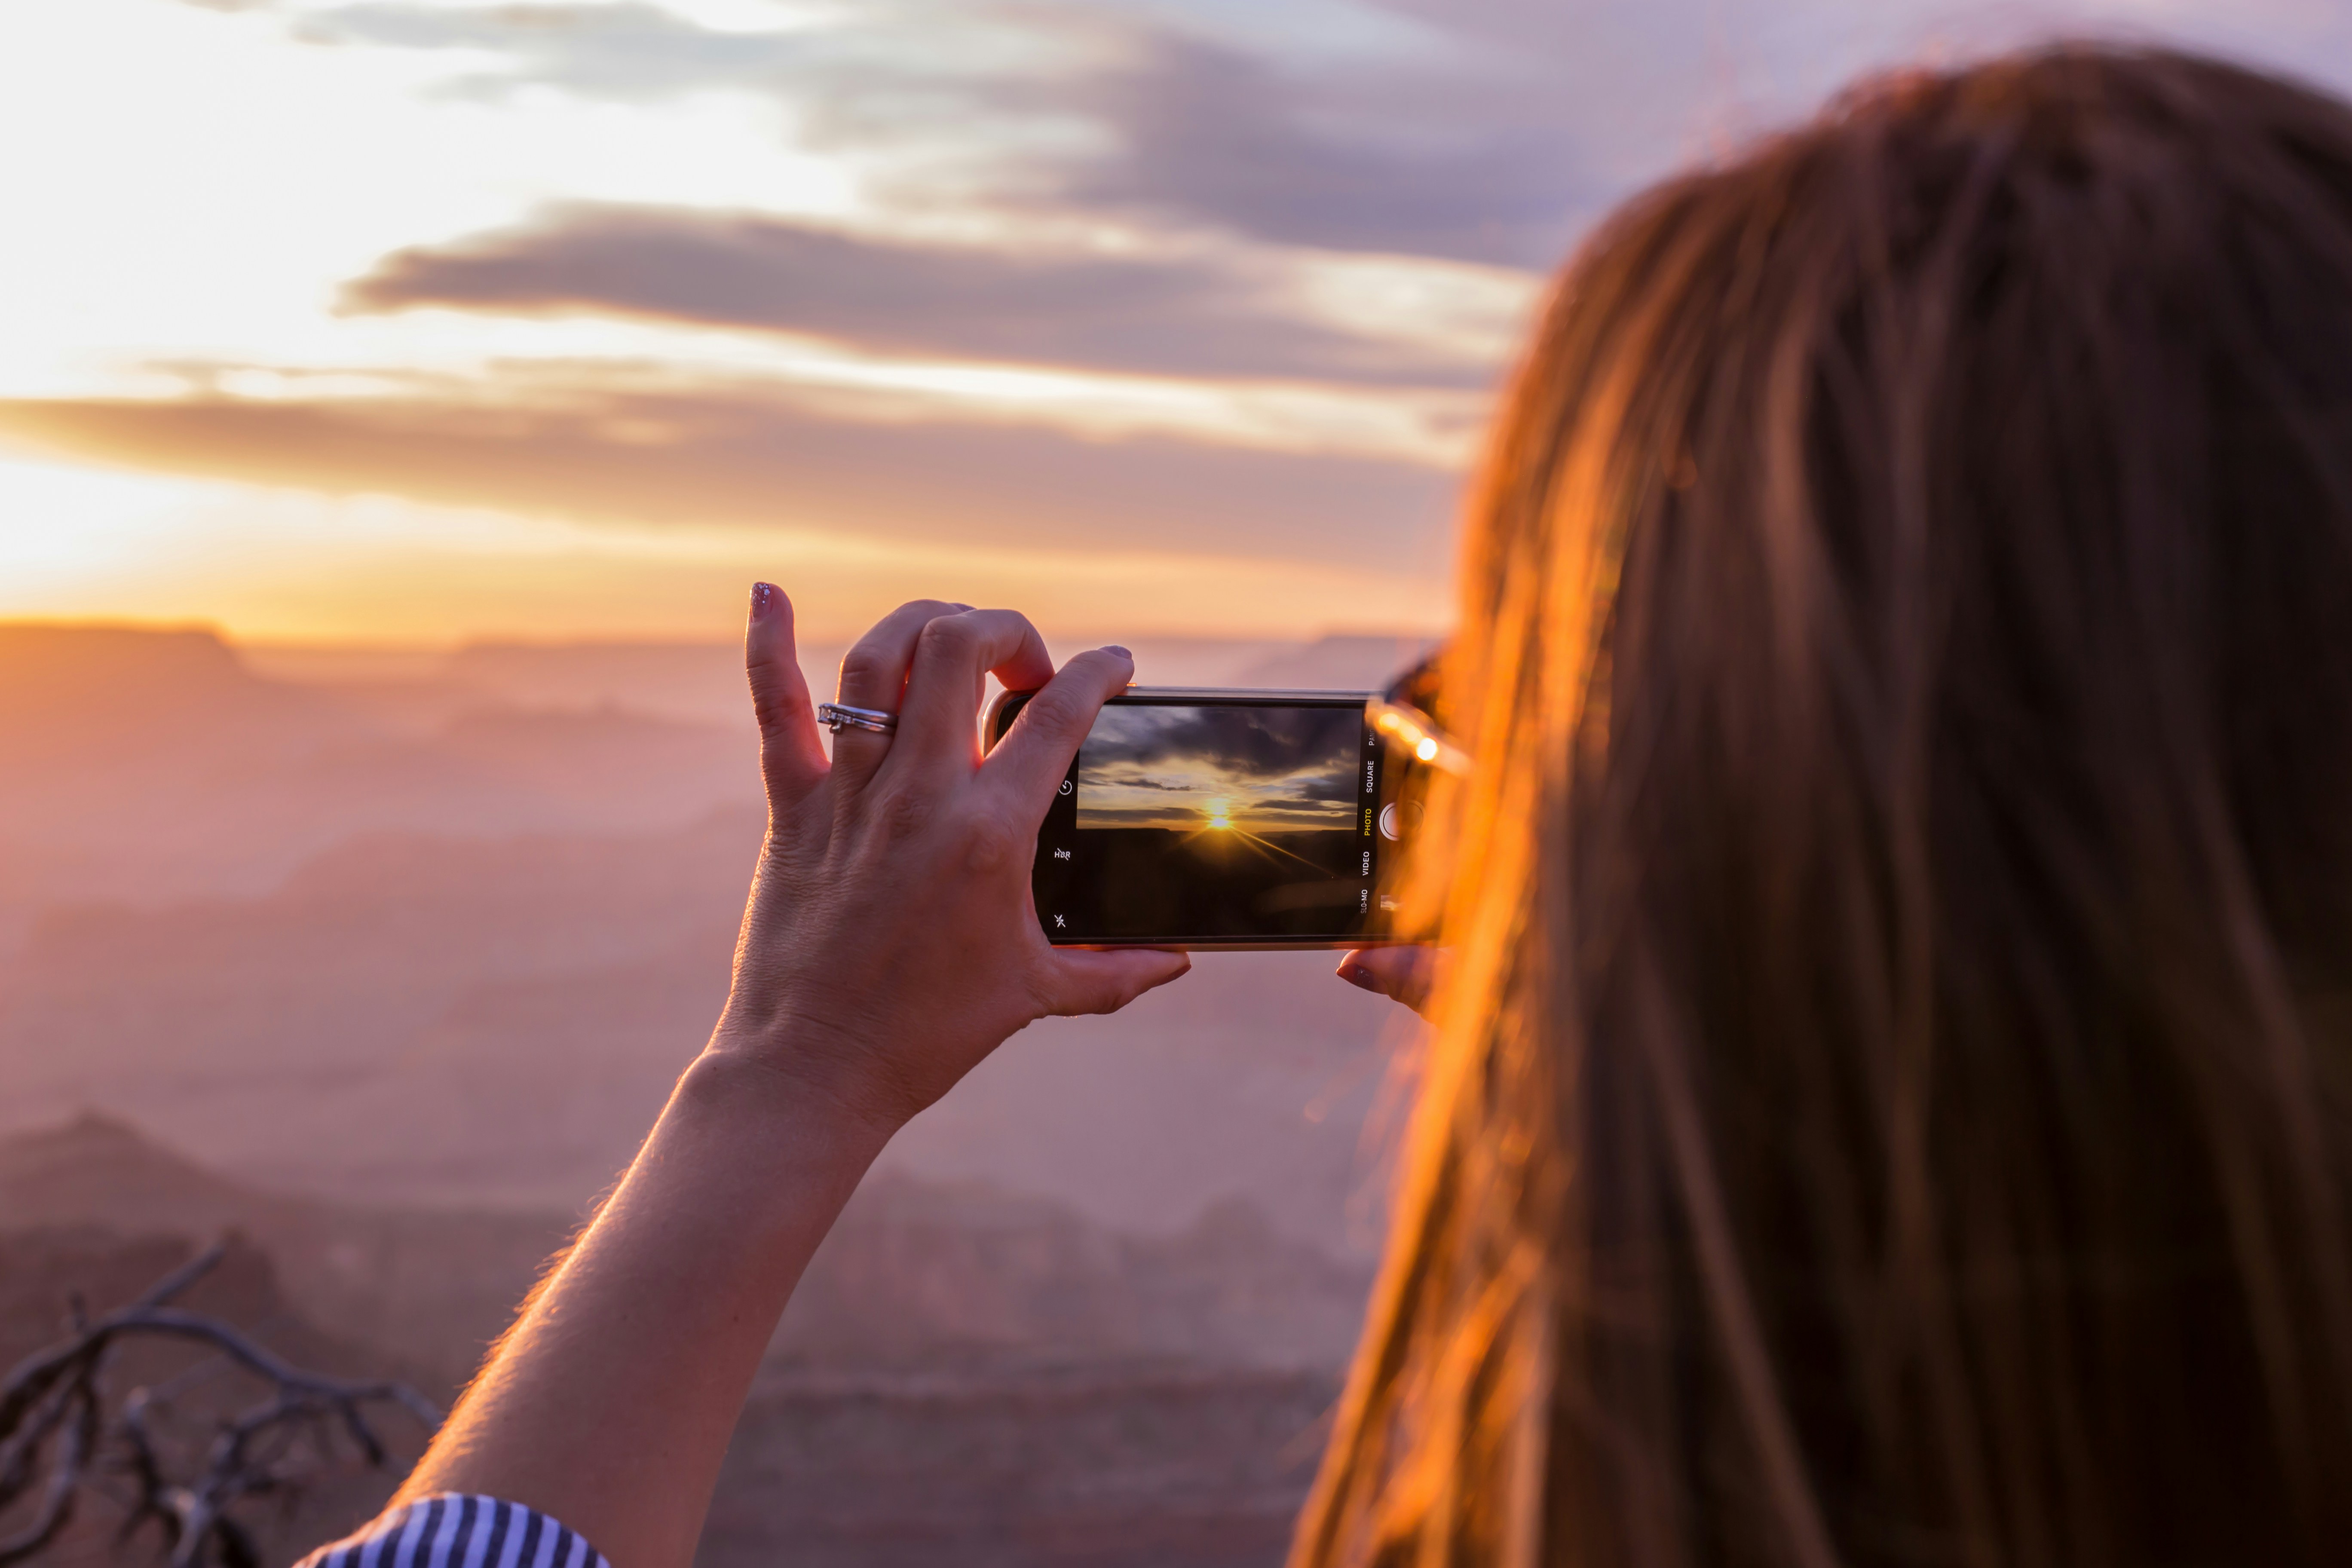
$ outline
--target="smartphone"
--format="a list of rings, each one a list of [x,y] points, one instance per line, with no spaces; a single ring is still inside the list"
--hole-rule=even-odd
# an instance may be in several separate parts
[[[1062,782],[1040,832],[1032,879],[1035,910],[1053,943],[1237,949],[1340,948],[1400,940],[1401,883],[1424,782],[1410,750],[1389,745],[1367,718],[1372,693],[1131,688],[1108,700]],[[983,730],[992,748],[1030,696],[1007,691],[991,707]]]

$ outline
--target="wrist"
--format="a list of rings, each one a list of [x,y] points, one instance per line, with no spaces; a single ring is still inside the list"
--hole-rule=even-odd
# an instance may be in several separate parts
[[[801,1166],[866,1166],[907,1121],[854,1074],[820,1056],[739,1040],[721,1030],[681,1076],[662,1121],[678,1119],[702,1139],[756,1147]]]
[[[883,1144],[922,1107],[884,1067],[891,1057],[883,1039],[804,1007],[782,1005],[755,1011],[732,995],[697,1068],[708,1064],[712,1088],[721,1097],[740,1094],[751,1106],[771,1108],[780,1115],[824,1121],[843,1137],[864,1137]]]

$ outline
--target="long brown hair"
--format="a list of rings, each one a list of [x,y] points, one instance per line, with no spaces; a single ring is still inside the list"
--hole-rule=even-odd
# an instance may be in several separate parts
[[[2051,1564],[2314,1563],[2352,1549],[2352,109],[2267,76],[2174,53],[2075,47],[1868,86],[1800,131],[1643,196],[1594,236],[1566,273],[1510,395],[1472,512],[1448,713],[1479,762],[1451,804],[1446,983],[1384,1281],[1293,1563]]]

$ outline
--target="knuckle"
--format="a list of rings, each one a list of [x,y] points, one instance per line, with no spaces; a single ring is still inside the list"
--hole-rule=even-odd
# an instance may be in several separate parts
[[[930,824],[934,814],[933,801],[928,795],[913,791],[896,791],[886,795],[875,804],[875,819],[885,839],[901,841],[919,836]]]
[[[1022,858],[1018,834],[1008,825],[993,817],[981,817],[971,823],[966,833],[966,858],[969,868],[975,872],[992,873],[1003,870]]]
[[[977,634],[967,622],[958,616],[942,616],[928,622],[919,635],[919,643],[922,650],[931,658],[953,660],[970,653],[977,640]]]
[[[1028,721],[1045,732],[1058,735],[1075,732],[1084,725],[1088,717],[1085,705],[1066,690],[1049,688],[1030,700],[1025,710]]]
[[[773,689],[755,687],[752,700],[755,721],[763,735],[763,742],[772,744],[795,713],[797,706],[786,694]]]
[[[880,650],[863,645],[851,647],[843,658],[840,671],[842,684],[845,689],[854,684],[861,686],[879,685],[887,676],[886,661]]]

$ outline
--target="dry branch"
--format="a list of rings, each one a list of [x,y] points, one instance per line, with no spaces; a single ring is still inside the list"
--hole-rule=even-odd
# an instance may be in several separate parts
[[[0,1384],[0,1512],[11,1509],[38,1487],[39,1502],[27,1524],[0,1542],[0,1567],[34,1558],[62,1537],[79,1499],[101,1472],[129,1477],[133,1488],[121,1532],[125,1539],[152,1521],[161,1528],[173,1568],[260,1568],[254,1539],[229,1510],[242,1500],[290,1489],[337,1452],[339,1435],[373,1468],[386,1465],[389,1452],[367,1416],[371,1405],[399,1405],[431,1433],[441,1413],[414,1390],[394,1381],[352,1382],[300,1371],[224,1322],[172,1306],[173,1300],[218,1264],[226,1248],[217,1243],[118,1311],[90,1321],[77,1300],[71,1336],[22,1361]],[[170,1394],[134,1388],[110,1420],[106,1414],[105,1370],[121,1344],[140,1338],[201,1344],[271,1390],[264,1400],[218,1425],[199,1471],[178,1479],[158,1426]]]

